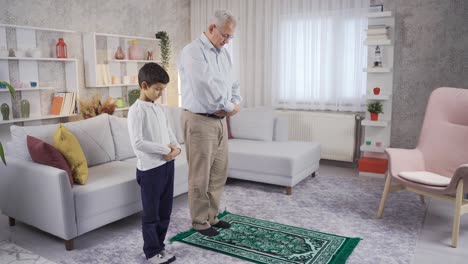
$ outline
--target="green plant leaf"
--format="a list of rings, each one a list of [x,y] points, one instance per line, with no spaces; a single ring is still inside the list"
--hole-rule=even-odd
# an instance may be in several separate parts
[[[14,96],[16,93],[16,91],[13,86],[9,84],[10,83],[4,81],[0,81],[0,84],[2,84],[6,85],[9,90],[11,95]]]
[[[4,150],[2,145],[0,141],[0,156],[4,164],[7,165],[6,163]]]

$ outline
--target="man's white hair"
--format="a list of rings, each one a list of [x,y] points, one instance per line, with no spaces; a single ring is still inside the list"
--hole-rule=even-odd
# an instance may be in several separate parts
[[[236,20],[234,16],[227,10],[216,10],[213,17],[210,22],[210,25],[214,24],[215,25],[218,27],[223,27],[227,22],[232,23],[235,27],[236,25]]]

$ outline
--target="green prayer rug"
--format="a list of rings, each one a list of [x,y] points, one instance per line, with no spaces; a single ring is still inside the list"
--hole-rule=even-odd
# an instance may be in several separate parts
[[[216,229],[221,232],[218,236],[210,237],[204,236],[192,229],[178,234],[170,239],[170,242],[178,241],[198,247],[214,251],[256,263],[263,263],[288,264],[292,263],[303,264],[340,264],[345,262],[359,242],[362,238],[351,238],[309,230],[291,226],[224,212],[217,217],[232,224],[231,228],[227,229]]]

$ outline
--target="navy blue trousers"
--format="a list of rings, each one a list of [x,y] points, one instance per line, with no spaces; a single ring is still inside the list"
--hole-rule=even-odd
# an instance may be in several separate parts
[[[160,253],[165,247],[164,242],[170,221],[170,217],[172,210],[174,182],[174,161],[170,161],[160,166],[146,171],[141,171],[137,169],[136,178],[141,190],[141,197],[143,210],[142,217],[142,231],[144,243],[143,250],[147,259],[151,258]]]

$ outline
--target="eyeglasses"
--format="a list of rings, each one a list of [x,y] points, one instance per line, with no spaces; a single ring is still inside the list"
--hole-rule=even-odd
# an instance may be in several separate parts
[[[227,34],[223,34],[216,26],[215,28],[225,40],[230,40],[234,38],[234,36],[232,35]]]

